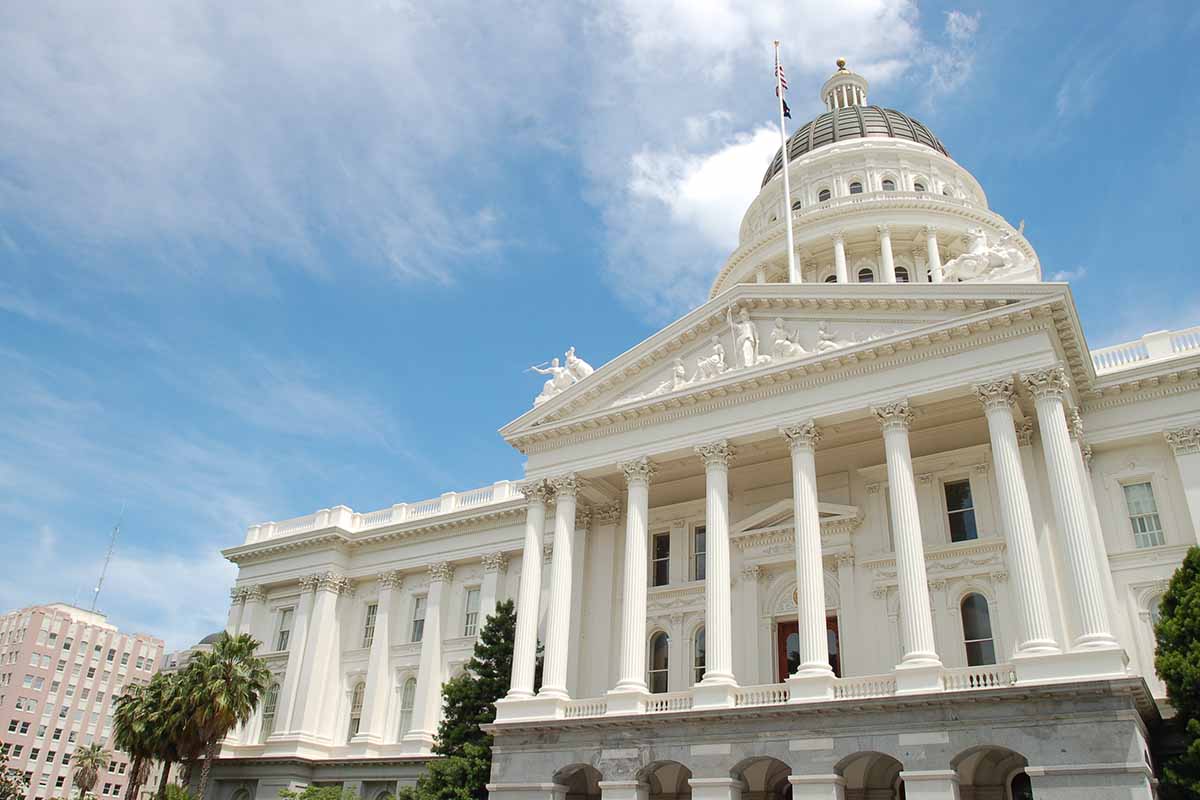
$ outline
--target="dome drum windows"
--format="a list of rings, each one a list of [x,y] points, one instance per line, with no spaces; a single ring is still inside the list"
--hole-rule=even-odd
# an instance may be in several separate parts
[[[819,202],[823,202],[827,201],[831,199],[831,190],[828,188],[823,188],[818,191],[817,198]]]
[[[858,180],[853,180],[849,185],[849,194],[853,195],[856,194],[862,194],[864,190],[862,182]]]
[[[882,190],[886,192],[896,190],[896,181],[891,178],[886,178],[882,180],[881,185]]]

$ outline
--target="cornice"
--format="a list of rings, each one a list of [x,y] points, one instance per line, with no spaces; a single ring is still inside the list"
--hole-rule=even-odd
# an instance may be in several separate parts
[[[794,543],[795,529],[794,522],[765,528],[753,529],[730,535],[731,542],[740,550],[744,551],[756,548],[784,544]],[[850,535],[860,527],[865,517],[860,509],[855,515],[820,521],[820,530],[822,539],[833,539],[841,535]],[[822,554],[826,557],[837,556],[837,552],[832,551]]]

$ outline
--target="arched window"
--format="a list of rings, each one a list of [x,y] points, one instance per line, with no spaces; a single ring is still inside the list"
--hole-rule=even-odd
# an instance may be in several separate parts
[[[925,184],[920,182],[914,182],[914,191],[919,192],[925,192],[926,188]]]
[[[658,632],[650,639],[649,655],[650,659],[649,666],[649,688],[652,693],[664,693],[668,691],[669,682],[668,673],[669,651],[669,636],[664,632]]]
[[[897,283],[906,283],[910,281],[910,277],[907,268],[902,266],[896,266],[894,270]]]
[[[824,188],[818,191],[818,201],[822,202],[830,200],[831,196],[831,192],[829,188]]]
[[[996,664],[995,647],[987,599],[980,594],[972,593],[963,597],[960,607],[968,666]]]
[[[863,187],[862,183],[858,181],[850,182],[849,191],[850,194],[861,194],[863,191]]]
[[[857,274],[857,279],[859,283],[874,283],[874,275],[872,270],[868,268],[861,268]]]
[[[830,283],[837,283],[837,278],[836,274],[827,275],[823,282]]]
[[[1028,775],[1023,771],[1014,776],[1011,780],[1010,785],[1010,795],[1013,800],[1034,800],[1034,794],[1032,788],[1031,781]]]
[[[942,194],[943,196],[950,197],[952,196],[952,191],[949,186],[945,186],[947,187],[943,187]]]
[[[348,740],[358,734],[360,726],[365,694],[365,683],[361,681],[354,686],[351,697],[350,710],[350,716],[348,730]]]
[[[793,211],[800,211],[802,207],[802,204],[800,200],[797,200],[792,203],[791,207]]]
[[[1150,599],[1148,606],[1148,614],[1152,629],[1157,625],[1161,618],[1161,603],[1163,598],[1160,594]]]
[[[883,191],[895,191],[896,187],[895,181],[889,178],[882,181],[882,187]]]
[[[693,659],[694,683],[699,683],[703,680],[705,671],[705,629],[702,627],[697,630],[694,638],[693,647]]]
[[[264,696],[263,703],[262,728],[260,735],[260,740],[265,742],[268,737],[273,733],[278,702],[279,684],[276,682],[271,685]]]
[[[412,725],[415,701],[416,679],[410,676],[405,682],[402,689],[400,708],[399,734],[401,738],[411,729]]]

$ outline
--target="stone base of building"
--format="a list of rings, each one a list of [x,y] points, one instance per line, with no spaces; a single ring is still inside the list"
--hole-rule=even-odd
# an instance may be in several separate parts
[[[940,692],[858,700],[815,701],[764,706],[504,723],[489,726],[496,739],[489,792],[498,800],[682,800],[783,800],[789,792],[794,800],[959,800],[963,798],[1004,798],[1031,788],[1037,800],[1150,800],[1155,794],[1148,733],[1159,721],[1157,709],[1142,678],[1118,678],[1049,685],[1000,687],[961,693]]]
[[[212,769],[206,800],[277,800],[282,789],[300,790],[312,784],[327,785],[341,784],[365,800],[382,800],[384,795],[395,796],[398,788],[415,785],[418,777],[424,772],[430,758],[401,756],[374,758],[331,758],[313,759],[285,757],[219,758]],[[192,769],[190,791],[195,795],[200,771]]]

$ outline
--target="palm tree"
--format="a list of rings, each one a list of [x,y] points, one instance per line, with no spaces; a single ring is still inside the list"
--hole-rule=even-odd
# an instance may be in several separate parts
[[[151,763],[158,754],[155,741],[158,733],[151,728],[152,711],[147,704],[148,687],[134,683],[116,700],[114,712],[114,745],[130,756],[130,777],[126,792],[126,800],[135,800],[140,787],[146,782]]]
[[[100,772],[106,769],[111,759],[111,754],[98,743],[91,743],[76,750],[72,756],[73,768],[72,784],[79,788],[79,796],[81,800],[92,790],[98,779]]]
[[[259,643],[248,634],[233,636],[222,634],[215,642],[212,650],[196,656],[184,672],[183,684],[192,712],[189,726],[203,745],[204,758],[196,800],[204,800],[211,769],[222,739],[238,725],[248,721],[271,683],[272,677],[264,662],[253,654]]]

